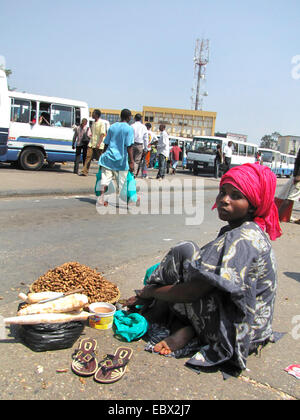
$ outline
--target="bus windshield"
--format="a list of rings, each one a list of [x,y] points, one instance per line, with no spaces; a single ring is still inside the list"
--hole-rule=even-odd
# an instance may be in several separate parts
[[[197,138],[193,140],[193,141],[191,149],[192,151],[205,154],[209,154],[214,155],[216,152],[217,146],[218,144],[222,145],[222,140],[210,139],[197,139]]]
[[[270,151],[261,151],[263,160],[265,162],[269,162],[270,164],[273,160],[273,153]]]

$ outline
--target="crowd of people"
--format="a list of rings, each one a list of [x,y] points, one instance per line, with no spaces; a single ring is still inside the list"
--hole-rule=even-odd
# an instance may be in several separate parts
[[[132,116],[131,111],[127,109],[123,109],[120,116],[120,121],[109,127],[109,123],[101,118],[101,111],[97,109],[93,111],[92,118],[94,120],[90,128],[87,119],[82,120],[80,126],[75,128],[72,147],[77,150],[74,165],[74,173],[82,176],[88,176],[90,165],[93,159],[98,160],[101,182],[100,195],[98,199],[98,205],[107,205],[104,196],[108,189],[109,185],[113,180],[116,182],[118,192],[122,191],[125,183],[128,182],[128,171],[136,178],[140,172],[142,178],[148,178],[148,168],[158,167],[158,171],[156,179],[160,180],[164,179],[165,175],[171,170],[171,174],[175,175],[179,160],[182,151],[176,142],[171,148],[169,138],[164,123],[159,126],[160,135],[158,136],[152,131],[152,127],[150,123],[143,124],[141,114],[136,114],[132,125]],[[82,172],[79,174],[79,166],[81,160],[83,164]]]
[[[134,116],[134,121],[131,125],[133,132],[131,132],[131,137],[133,136],[132,150],[133,158],[133,173],[136,178],[141,172],[141,177],[147,178],[148,174],[147,169],[157,167],[158,169],[157,179],[163,179],[167,173],[171,170],[171,174],[175,174],[180,158],[182,151],[176,142],[172,146],[164,124],[159,125],[160,135],[157,136],[152,130],[152,125],[148,122],[143,125],[141,113]],[[95,109],[92,116],[94,120],[90,128],[87,119],[84,118],[79,126],[74,129],[74,134],[72,148],[77,151],[74,166],[74,173],[79,175],[79,164],[82,160],[83,166],[80,176],[87,176],[89,171],[90,164],[93,159],[99,160],[105,148],[105,139],[110,128],[109,123],[101,118],[101,110]],[[132,120],[131,112],[127,109],[130,113],[130,120],[120,121],[129,124]]]

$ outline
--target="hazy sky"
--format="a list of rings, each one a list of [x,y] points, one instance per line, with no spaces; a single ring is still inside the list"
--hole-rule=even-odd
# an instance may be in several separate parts
[[[210,61],[207,67],[206,89],[209,95],[204,102],[204,110],[217,112],[216,131],[247,134],[249,141],[258,142],[263,135],[278,131],[283,135],[300,135],[300,65],[300,4],[300,0],[205,0],[154,0],[150,1],[92,0],[54,0],[45,3],[39,0],[13,1],[0,0],[0,56],[5,57],[7,67],[13,71],[9,84],[21,91],[84,100],[92,107],[120,109],[125,107],[136,110],[142,109],[142,105],[191,109],[191,94],[194,66],[193,60],[196,38],[206,38],[210,40]]]

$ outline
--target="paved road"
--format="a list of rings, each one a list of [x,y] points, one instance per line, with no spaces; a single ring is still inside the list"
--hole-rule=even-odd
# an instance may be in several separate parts
[[[29,284],[49,269],[68,261],[77,261],[107,272],[117,265],[137,260],[145,256],[159,256],[173,244],[184,239],[190,239],[200,243],[205,243],[214,238],[221,224],[211,210],[217,191],[206,191],[204,200],[200,193],[195,197],[191,191],[182,206],[181,196],[177,194],[170,199],[169,214],[161,214],[168,206],[164,209],[160,205],[160,214],[134,214],[147,211],[148,207],[130,208],[128,214],[111,214],[101,215],[96,210],[94,196],[68,196],[0,199],[0,216],[1,232],[0,249],[2,272],[2,280],[0,284],[0,295],[7,294],[22,283]],[[198,210],[199,222],[205,215],[205,224],[188,226],[186,222],[191,219],[193,223]],[[128,212],[124,205],[119,210],[112,204],[109,209],[110,213]],[[176,214],[183,206],[183,211],[187,210],[190,214]]]

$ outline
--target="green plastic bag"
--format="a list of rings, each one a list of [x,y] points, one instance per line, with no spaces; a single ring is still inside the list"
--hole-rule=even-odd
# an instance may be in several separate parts
[[[133,313],[129,314],[124,311],[120,310],[115,312],[114,317],[114,332],[116,336],[128,342],[141,338],[147,331],[148,327],[148,323],[146,319],[141,315],[137,313]]]

